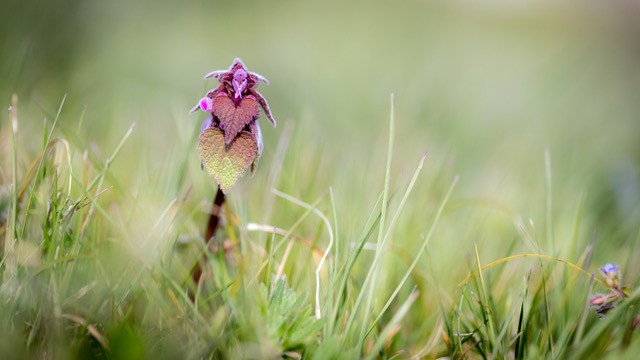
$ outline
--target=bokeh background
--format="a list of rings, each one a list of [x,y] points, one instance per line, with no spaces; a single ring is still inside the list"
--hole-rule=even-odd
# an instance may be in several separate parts
[[[229,197],[245,221],[268,221],[285,229],[292,224],[285,212],[303,211],[289,203],[274,200],[268,189],[272,185],[310,203],[333,188],[340,228],[346,242],[359,231],[382,188],[389,126],[390,94],[395,93],[396,141],[392,189],[407,183],[424,150],[430,152],[422,175],[399,223],[395,246],[410,254],[428,229],[436,207],[455,174],[460,176],[451,204],[431,246],[434,275],[445,274],[459,280],[468,270],[464,257],[478,242],[483,258],[489,260],[517,252],[538,250],[520,234],[518,226],[530,227],[540,235],[541,252],[575,261],[589,243],[594,245],[594,263],[619,262],[633,279],[640,267],[637,245],[640,203],[640,9],[633,1],[381,1],[121,1],[72,0],[42,1],[2,0],[0,30],[0,99],[6,109],[14,92],[20,97],[19,146],[35,153],[42,147],[43,119],[52,120],[66,93],[59,125],[61,133],[105,159],[133,122],[137,126],[112,168],[109,180],[127,195],[104,195],[130,199],[133,206],[118,210],[125,224],[142,234],[155,223],[170,200],[192,188],[191,199],[209,199],[215,191],[211,180],[200,170],[194,143],[203,115],[187,112],[215,83],[201,79],[209,71],[227,68],[236,56],[272,82],[257,89],[266,97],[279,124],[275,129],[262,122],[266,148],[256,177],[242,182]],[[270,178],[280,143],[288,143],[276,184]],[[176,179],[176,165],[187,158],[186,177]],[[8,113],[2,112],[2,128],[8,129]],[[326,200],[321,205],[326,212],[332,208]],[[315,223],[301,233],[317,231]],[[553,220],[551,235],[544,231]]]

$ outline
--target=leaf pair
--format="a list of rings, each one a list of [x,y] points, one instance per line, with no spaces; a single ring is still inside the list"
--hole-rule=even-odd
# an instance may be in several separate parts
[[[253,172],[262,149],[258,125],[256,124],[250,127],[252,131],[241,131],[228,145],[225,140],[227,134],[219,128],[211,126],[205,129],[200,136],[198,147],[202,164],[210,175],[213,176],[223,192],[226,193],[246,171],[251,164]]]

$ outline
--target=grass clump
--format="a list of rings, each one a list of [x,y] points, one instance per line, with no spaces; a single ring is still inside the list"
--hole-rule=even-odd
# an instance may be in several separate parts
[[[373,191],[373,202],[366,213],[346,214],[336,190],[304,189],[321,195],[308,204],[293,181],[279,169],[292,167],[285,161],[291,132],[285,131],[263,196],[265,213],[250,213],[251,203],[239,196],[224,208],[226,220],[221,226],[221,251],[209,252],[200,232],[206,215],[198,198],[197,182],[189,180],[186,156],[175,157],[171,165],[182,170],[148,189],[171,194],[148,223],[137,221],[141,216],[131,209],[145,209],[144,194],[134,194],[126,179],[115,177],[113,168],[127,152],[135,132],[132,126],[106,158],[86,145],[67,127],[58,127],[61,110],[45,128],[41,149],[32,152],[18,139],[17,99],[13,100],[11,128],[3,127],[3,137],[11,139],[9,150],[2,160],[4,183],[2,193],[2,266],[0,332],[12,335],[0,338],[0,355],[21,358],[107,359],[184,358],[189,359],[256,358],[515,358],[576,358],[626,355],[638,350],[637,323],[638,290],[631,290],[599,320],[587,299],[607,282],[590,274],[592,252],[588,246],[574,263],[544,251],[534,226],[515,221],[518,233],[507,248],[487,255],[482,243],[468,249],[449,235],[467,224],[457,220],[456,186],[461,180],[421,156],[407,181],[395,180],[394,159],[395,118],[392,104],[382,191]],[[459,251],[444,271],[434,268],[441,255],[431,250],[439,242]],[[203,255],[203,276],[198,286],[192,282],[190,271]],[[417,194],[424,195],[427,187],[430,206],[420,209],[416,204]],[[548,226],[545,237],[553,244],[552,216],[545,216]],[[419,218],[419,235],[407,229],[415,217]],[[533,245],[535,252],[518,253],[521,243]],[[425,180],[420,176],[425,165],[434,173]],[[354,231],[346,220],[355,218],[360,227]]]

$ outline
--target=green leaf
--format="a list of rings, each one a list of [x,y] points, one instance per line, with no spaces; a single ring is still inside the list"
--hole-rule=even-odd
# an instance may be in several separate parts
[[[201,134],[199,142],[199,154],[204,167],[207,171],[216,181],[225,194],[246,171],[257,155],[258,147],[256,139],[249,132],[241,132],[230,144],[225,144],[225,135],[219,128],[208,128]]]

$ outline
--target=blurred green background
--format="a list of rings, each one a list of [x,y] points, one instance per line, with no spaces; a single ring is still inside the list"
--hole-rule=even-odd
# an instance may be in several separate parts
[[[0,98],[6,108],[13,92],[20,96],[20,144],[35,153],[41,146],[43,118],[52,119],[65,93],[67,98],[59,125],[66,135],[79,134],[76,140],[106,158],[132,123],[137,123],[134,133],[111,170],[117,183],[146,200],[145,207],[127,211],[138,227],[152,226],[168,202],[194,185],[196,200],[213,195],[212,181],[199,168],[194,140],[204,115],[186,113],[215,82],[201,80],[206,72],[229,67],[234,57],[240,57],[249,69],[267,77],[272,84],[259,86],[280,125],[274,129],[262,121],[266,148],[256,177],[237,186],[230,198],[247,221],[260,221],[268,191],[268,178],[282,133],[292,132],[278,187],[310,203],[331,186],[335,191],[340,223],[344,235],[356,234],[382,188],[390,105],[390,93],[394,93],[397,124],[393,187],[407,181],[424,150],[430,153],[423,175],[398,227],[407,245],[415,242],[428,228],[435,207],[455,174],[461,175],[451,208],[438,232],[446,241],[431,242],[436,272],[448,272],[447,263],[479,242],[488,260],[507,255],[507,247],[518,235],[518,219],[528,226],[530,219],[543,239],[545,235],[545,145],[550,154],[555,247],[543,251],[574,260],[586,245],[595,240],[596,264],[608,261],[622,262],[628,274],[640,271],[639,254],[624,247],[637,243],[640,206],[640,6],[624,1],[523,1],[297,1],[107,1],[85,0],[31,1],[3,0],[0,27]],[[189,165],[186,180],[175,181],[175,165],[185,156]],[[580,249],[570,250],[567,245],[578,216]],[[278,202],[271,223],[287,228],[277,214],[289,206]],[[2,128],[8,127],[8,114],[2,113]]]

